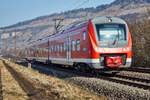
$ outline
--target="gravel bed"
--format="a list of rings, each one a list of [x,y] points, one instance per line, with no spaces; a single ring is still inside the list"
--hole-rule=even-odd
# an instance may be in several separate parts
[[[145,79],[150,80],[150,74],[142,73],[136,72],[124,71],[120,71],[122,72],[118,73],[118,75],[123,75],[137,78]]]
[[[116,99],[121,100],[119,99],[125,100],[129,99],[133,98],[131,99],[142,100],[140,99],[150,100],[150,91],[141,89],[128,86],[116,83],[103,80],[95,78],[92,78],[80,77],[71,73],[55,70],[47,68],[43,68],[48,71],[49,70],[50,70],[54,73],[49,73],[51,74],[58,77],[70,82],[76,83],[78,85],[88,89],[89,90],[96,92],[99,95],[104,95],[108,97],[110,97],[110,99]],[[146,76],[146,74],[143,74],[143,76]],[[39,68],[41,67],[39,66],[38,66]],[[42,65],[41,68],[42,70]]]
[[[150,91],[136,88],[120,84],[116,83],[103,80],[95,78],[91,78],[79,77],[74,77],[70,78],[64,79],[72,82],[73,82],[84,87],[85,88],[89,88],[87,89],[92,90],[101,95],[103,95],[111,97],[111,99],[126,100],[150,100]]]

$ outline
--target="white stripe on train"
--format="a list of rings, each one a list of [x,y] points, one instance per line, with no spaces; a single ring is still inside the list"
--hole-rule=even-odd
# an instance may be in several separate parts
[[[60,61],[73,62],[81,62],[94,63],[100,63],[100,59],[82,59],[84,58],[80,59],[82,58],[75,59],[71,59],[67,60],[66,58],[48,58],[52,61],[56,60],[54,61]],[[41,57],[35,58],[37,57],[27,57],[30,59],[35,59],[39,61],[42,60],[40,61],[44,61],[45,60],[46,62],[47,58]],[[133,60],[131,58],[127,58],[127,62],[131,62]]]

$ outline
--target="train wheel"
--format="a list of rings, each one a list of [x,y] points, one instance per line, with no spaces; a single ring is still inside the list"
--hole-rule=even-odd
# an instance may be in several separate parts
[[[87,64],[81,63],[77,64],[76,63],[75,69],[79,71],[86,72],[92,71],[91,70],[90,68]]]

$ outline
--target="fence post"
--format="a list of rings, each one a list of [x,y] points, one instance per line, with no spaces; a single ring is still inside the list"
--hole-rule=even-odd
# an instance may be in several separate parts
[[[28,68],[31,68],[31,62],[28,62]]]

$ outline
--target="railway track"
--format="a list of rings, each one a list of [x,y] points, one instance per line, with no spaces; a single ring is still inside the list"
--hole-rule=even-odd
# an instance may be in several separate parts
[[[31,82],[27,80],[24,76],[21,76],[23,75],[19,73],[14,70],[13,68],[3,61],[4,64],[6,68],[11,74],[21,87],[26,93],[29,98],[29,99],[33,100],[37,100],[42,99],[43,96],[39,93],[43,90],[40,90],[34,87]]]
[[[2,77],[1,72],[1,65],[0,67],[0,100],[3,100],[3,96],[2,87],[2,82],[1,75]]]
[[[136,67],[138,68],[132,68],[125,70],[127,71],[131,71],[135,72],[146,73],[150,74],[150,68],[140,68]]]
[[[79,71],[74,70],[76,69],[71,68],[71,69],[60,67],[52,67],[48,68],[48,66],[44,65],[40,65],[40,66],[36,64],[35,66],[34,64],[34,69],[36,65],[36,67],[39,67],[40,72],[42,69],[44,73],[45,70],[46,72],[47,73],[52,71],[48,71],[48,69],[51,70],[51,69],[61,71],[72,74],[74,77],[74,75],[76,76],[91,77],[99,79],[101,79],[117,83],[130,86],[135,87],[146,90],[150,90],[150,80],[146,79],[132,77],[128,76],[118,75],[117,74],[113,76],[109,74],[105,73],[101,74],[101,73],[96,74],[86,73]],[[62,76],[56,75],[58,77],[62,78]],[[41,66],[46,66],[42,68]],[[61,74],[59,73],[54,73],[57,74]],[[46,69],[46,70],[44,69],[45,67]]]
[[[121,78],[122,78],[135,81],[141,82],[149,84],[150,83],[150,79],[146,79],[133,77],[129,76],[121,75],[115,75],[116,77]]]
[[[120,75],[115,74],[117,75],[111,76],[110,74],[106,73],[101,74],[101,73],[98,75],[93,75],[93,77],[94,77],[105,80],[117,83],[120,83],[121,84],[130,86],[135,87],[146,90],[150,90],[150,80],[146,79],[132,77],[128,76]]]
[[[123,76],[119,77],[121,76],[117,77],[119,76],[113,77],[108,77],[100,76],[101,79],[106,80],[113,82],[122,84],[130,86],[135,87],[146,90],[150,90],[150,84],[144,83],[146,82],[141,82],[141,80],[140,79],[136,79],[136,82],[134,78]],[[134,81],[133,82],[133,80],[134,80]]]

